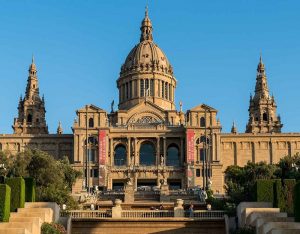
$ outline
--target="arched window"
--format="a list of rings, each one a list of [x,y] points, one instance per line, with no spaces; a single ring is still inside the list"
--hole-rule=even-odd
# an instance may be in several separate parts
[[[126,164],[126,153],[127,155],[126,149],[124,145],[117,145],[115,149],[114,158],[114,165],[117,166],[122,166]]]
[[[30,123],[32,122],[32,116],[33,115],[29,114],[27,116],[27,122]]]
[[[148,142],[142,144],[140,148],[140,164],[143,165],[149,166],[151,165],[155,165],[155,150],[153,144],[152,144]]]
[[[200,127],[205,127],[206,126],[206,122],[204,117],[201,117],[200,120]]]
[[[166,164],[168,166],[179,166],[180,164],[179,150],[177,146],[178,145],[172,144],[168,147],[167,151],[167,155]]]
[[[263,121],[268,121],[268,117],[267,113],[263,113]]]
[[[94,126],[94,119],[93,118],[89,118],[89,128],[93,128]]]

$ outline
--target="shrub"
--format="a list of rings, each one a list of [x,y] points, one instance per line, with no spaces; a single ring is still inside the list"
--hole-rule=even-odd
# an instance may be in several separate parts
[[[0,184],[0,222],[7,222],[9,221],[10,213],[10,202],[11,190],[9,186],[4,184]]]
[[[290,215],[288,216],[293,216],[294,212],[294,205],[293,201],[294,189],[296,182],[296,180],[294,179],[288,179],[284,180],[284,186],[283,190],[285,199],[286,206],[284,211],[288,213]]]
[[[35,194],[36,184],[34,178],[30,177],[26,178],[24,178],[25,182],[25,201],[28,202],[35,202]]]
[[[256,232],[254,227],[247,226],[247,227],[240,228],[233,233],[235,234],[255,234]]]
[[[67,233],[65,229],[61,224],[51,223],[43,223],[42,227],[41,228],[41,233],[44,234],[63,234]]]
[[[273,205],[274,198],[274,194],[273,187],[274,181],[272,180],[257,180],[256,183],[256,200],[259,202],[271,202]]]
[[[5,184],[5,176],[0,176],[0,184]]]
[[[19,177],[14,177],[16,178],[7,178],[6,177],[5,182],[11,189],[11,203],[10,210],[11,212],[15,212],[17,209],[18,208],[23,208],[25,203],[25,182],[23,178]]]
[[[277,179],[278,180],[273,180],[274,184],[273,185],[273,195],[274,193],[273,207],[281,208],[279,209],[282,211],[286,210],[286,203],[283,191],[282,183],[281,180]]]
[[[294,214],[295,220],[296,222],[300,222],[300,182],[297,182],[297,183],[294,188]]]

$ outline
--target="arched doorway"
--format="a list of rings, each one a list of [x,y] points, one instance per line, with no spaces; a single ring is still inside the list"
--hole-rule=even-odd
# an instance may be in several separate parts
[[[145,142],[144,144],[143,142],[140,148],[140,165],[150,166],[151,165],[155,165],[156,158],[155,155],[155,149],[153,144],[149,142]]]

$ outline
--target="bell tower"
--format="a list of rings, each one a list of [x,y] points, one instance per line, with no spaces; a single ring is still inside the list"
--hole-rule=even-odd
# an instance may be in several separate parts
[[[14,123],[12,127],[14,131],[14,134],[48,134],[48,126],[46,125],[45,114],[46,113],[45,106],[44,97],[40,98],[39,94],[39,90],[36,66],[34,62],[34,58],[32,58],[32,62],[30,66],[28,71],[29,73],[28,77],[26,90],[24,98],[20,97],[18,108],[18,117],[14,119]]]
[[[250,103],[248,111],[249,111],[249,119],[248,123],[246,127],[246,133],[270,133],[274,132],[279,134],[283,125],[281,123],[280,116],[277,116],[276,113],[277,106],[275,102],[274,95],[270,96],[268,87],[267,83],[267,79],[265,71],[265,66],[262,60],[262,56],[260,56],[260,60],[257,69],[257,75],[256,80],[255,93],[254,97],[250,96]]]

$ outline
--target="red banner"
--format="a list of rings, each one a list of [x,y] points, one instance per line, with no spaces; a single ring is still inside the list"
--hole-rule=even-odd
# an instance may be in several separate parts
[[[99,147],[99,165],[105,165],[106,161],[106,130],[99,130],[99,145],[98,143]]]
[[[194,134],[195,136],[194,130],[188,129],[187,130],[186,134],[187,144],[187,163],[189,163],[193,161],[194,161]]]
[[[105,177],[106,173],[105,173],[106,155],[106,130],[99,130],[99,139],[98,143],[99,151],[99,186],[106,186],[105,183]]]

